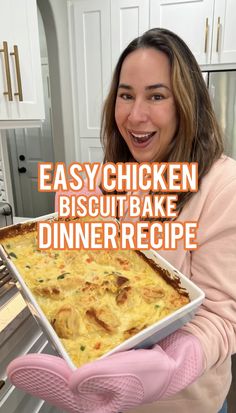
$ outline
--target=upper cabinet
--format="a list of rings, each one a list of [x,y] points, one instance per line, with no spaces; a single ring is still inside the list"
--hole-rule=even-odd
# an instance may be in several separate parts
[[[153,27],[165,27],[179,34],[187,43],[201,65],[209,65],[223,63],[236,63],[236,44],[234,40],[236,36],[234,24],[236,20],[236,0],[67,0],[69,21],[73,100],[75,140],[76,146],[75,159],[83,162],[88,161],[93,162],[102,160],[103,154],[100,142],[100,132],[102,107],[108,91],[114,69],[121,53],[131,40]]]
[[[222,63],[226,64],[231,63],[236,63],[236,44],[235,40],[236,36],[236,0],[215,0],[214,15],[212,48],[211,51],[211,63],[214,64]]]
[[[230,63],[236,63],[236,44],[234,40],[236,36],[236,27],[234,22],[236,21],[236,4],[235,0],[150,0],[150,27],[163,27],[171,30],[180,36],[187,43],[200,65]]]
[[[74,127],[76,134],[76,159],[85,162],[103,161],[103,153],[100,142],[101,113],[103,104],[108,92],[112,76],[112,72],[122,51],[132,39],[140,35],[149,28],[149,0],[67,0],[68,8],[70,39],[70,46],[74,116]]]
[[[30,120],[32,126],[36,120],[37,121],[44,118],[44,106],[41,67],[36,0],[0,0],[0,105],[0,128],[14,127],[19,125],[24,126],[23,120],[27,126]]]
[[[102,103],[105,100],[111,79],[111,50],[110,17],[110,0],[70,0],[68,3],[68,9],[70,36],[70,48],[74,115],[74,126],[76,134],[76,160],[94,162],[92,161],[102,160],[103,155],[99,139],[100,133]]]
[[[121,53],[130,42],[130,41],[139,36],[143,34],[149,27],[149,0],[112,0],[111,3],[111,22],[112,64],[113,70]]]

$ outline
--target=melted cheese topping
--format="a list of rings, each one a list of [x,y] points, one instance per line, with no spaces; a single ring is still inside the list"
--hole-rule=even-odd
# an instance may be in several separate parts
[[[72,251],[38,250],[37,245],[37,233],[34,231],[10,237],[1,241],[28,287],[32,292],[47,318],[54,328],[75,365],[78,366],[96,359],[138,332],[163,318],[189,302],[189,298],[175,289],[146,261],[134,251],[121,251],[117,250],[103,251],[91,251],[80,250]]]

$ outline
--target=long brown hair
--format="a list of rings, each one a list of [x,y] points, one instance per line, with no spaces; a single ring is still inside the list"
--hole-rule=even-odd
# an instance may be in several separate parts
[[[105,102],[102,115],[102,121],[101,138],[105,151],[104,162],[126,162],[130,160],[132,156],[128,148],[117,127],[115,119],[115,105],[121,69],[125,58],[131,53],[140,48],[152,48],[166,54],[169,60],[171,69],[171,80],[172,92],[174,97],[178,120],[178,127],[175,135],[173,138],[167,159],[156,159],[156,162],[198,162],[199,186],[203,177],[209,170],[214,162],[220,157],[223,152],[223,142],[222,135],[213,110],[206,85],[197,62],[191,51],[182,39],[172,32],[166,29],[156,28],[146,32],[141,36],[133,40],[126,48],[121,55],[115,68],[109,94]],[[192,195],[192,193],[181,193],[178,198],[177,209],[179,212]]]

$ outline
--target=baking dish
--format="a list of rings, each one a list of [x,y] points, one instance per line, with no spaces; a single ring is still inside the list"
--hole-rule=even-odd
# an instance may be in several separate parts
[[[187,322],[190,321],[198,307],[202,302],[204,298],[204,293],[186,277],[178,271],[158,254],[152,250],[147,251],[142,251],[142,253],[150,262],[154,262],[165,271],[170,279],[180,281],[181,287],[187,291],[189,296],[190,302],[159,321],[143,329],[143,330],[129,338],[101,356],[104,357],[115,352],[127,350],[131,348],[146,348],[151,346],[155,343],[167,336]],[[9,257],[1,245],[0,254],[6,263],[12,274],[18,282],[17,284],[31,312],[54,347],[62,357],[66,360],[70,367],[75,368],[75,366],[69,355],[55,331],[43,312],[30,289],[27,286],[22,276],[17,269],[10,256]],[[56,213],[48,216],[40,217],[34,221],[40,220],[40,221],[56,217]],[[0,232],[0,243],[1,241],[1,230]]]

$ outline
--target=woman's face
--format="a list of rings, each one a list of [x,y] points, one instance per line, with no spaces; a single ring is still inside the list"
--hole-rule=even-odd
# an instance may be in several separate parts
[[[150,48],[138,49],[127,56],[124,61],[121,70],[117,94],[115,110],[115,117],[118,129],[127,144],[134,159],[138,162],[145,162],[162,161],[168,152],[169,146],[175,134],[177,126],[177,121],[176,108],[171,86],[170,71],[170,64],[168,58],[163,52]]]

